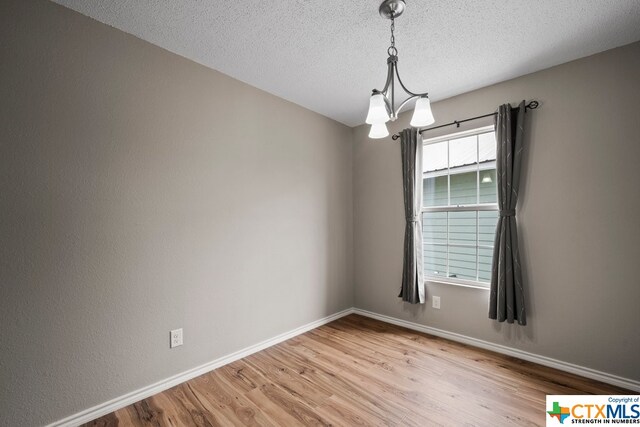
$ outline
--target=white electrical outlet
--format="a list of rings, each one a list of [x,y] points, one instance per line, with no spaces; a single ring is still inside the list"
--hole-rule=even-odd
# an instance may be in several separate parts
[[[436,309],[440,309],[440,297],[438,296],[433,296],[432,299],[432,307]]]
[[[182,328],[170,331],[170,348],[172,348],[183,345],[183,332]]]

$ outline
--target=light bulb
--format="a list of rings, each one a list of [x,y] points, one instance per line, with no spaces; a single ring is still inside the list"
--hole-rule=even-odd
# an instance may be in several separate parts
[[[490,174],[486,174],[482,179],[481,183],[492,183],[492,179]]]
[[[389,134],[386,124],[382,123],[378,123],[380,124],[373,124],[371,127],[369,134],[369,138],[376,139],[384,138],[388,136]]]
[[[383,124],[390,120],[390,117],[386,100],[383,94],[378,92],[373,94],[370,98],[369,108],[367,117],[365,121],[368,124]]]
[[[430,101],[428,97],[419,97],[415,104],[414,111],[410,124],[413,127],[424,127],[433,124],[435,120],[430,107]]]

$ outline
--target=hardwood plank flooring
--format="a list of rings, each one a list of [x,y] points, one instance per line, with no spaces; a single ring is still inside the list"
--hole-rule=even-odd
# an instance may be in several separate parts
[[[636,394],[626,390],[528,362],[424,334],[356,315],[350,315],[220,368],[86,424],[84,426],[283,426],[306,425],[333,426],[458,426],[545,425],[545,394]]]

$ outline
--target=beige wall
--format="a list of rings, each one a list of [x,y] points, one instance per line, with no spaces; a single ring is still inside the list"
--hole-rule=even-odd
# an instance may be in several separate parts
[[[534,99],[541,101],[541,108],[526,115],[529,121],[518,213],[518,219],[528,298],[529,324],[525,327],[495,323],[487,318],[488,291],[438,284],[427,284],[428,296],[441,296],[441,310],[432,309],[430,299],[425,306],[406,306],[397,297],[401,278],[402,244],[404,225],[399,146],[389,139],[369,140],[366,126],[356,127],[354,139],[354,212],[356,307],[523,350],[640,381],[640,307],[640,116],[637,109],[640,96],[640,42],[435,103],[432,109],[439,124],[494,111],[500,103]],[[404,114],[393,129],[398,130],[408,125],[408,117]],[[483,125],[488,122],[475,122],[471,127]]]
[[[0,6],[0,298],[0,426],[33,426],[48,423],[352,306],[352,129],[49,2],[1,1]],[[169,350],[169,329],[184,327],[185,346]]]

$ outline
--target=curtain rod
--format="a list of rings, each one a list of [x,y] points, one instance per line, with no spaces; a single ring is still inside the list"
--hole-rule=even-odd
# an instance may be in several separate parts
[[[456,125],[459,129],[460,124],[471,121],[479,119],[494,116],[498,114],[495,112],[461,120],[457,120],[450,123],[445,124],[420,130],[418,134],[422,134],[423,132],[437,129],[449,126]],[[539,102],[534,100],[525,105],[525,111],[535,109],[539,107]],[[392,136],[392,140],[397,140],[401,134],[397,133]]]

